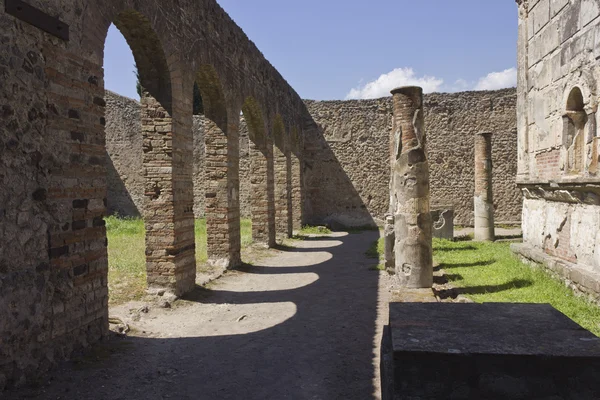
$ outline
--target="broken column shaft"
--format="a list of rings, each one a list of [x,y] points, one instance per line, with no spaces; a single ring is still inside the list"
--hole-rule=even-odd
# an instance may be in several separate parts
[[[492,182],[492,133],[478,133],[475,137],[475,183],[474,206],[475,234],[475,240],[480,241],[493,241],[495,238],[494,225],[494,212]]]
[[[422,87],[402,87],[393,90],[393,112],[394,152],[391,191],[395,228],[395,272],[400,285],[409,288],[427,288],[433,285],[432,240],[432,222],[430,212],[429,168],[425,151],[425,141]]]

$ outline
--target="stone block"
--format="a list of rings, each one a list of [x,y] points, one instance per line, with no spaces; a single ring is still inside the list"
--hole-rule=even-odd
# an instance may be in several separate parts
[[[434,205],[432,208],[431,215],[433,223],[433,227],[432,236],[436,238],[451,240],[453,240],[454,236],[454,208],[451,206],[438,206]]]
[[[550,20],[550,0],[540,0],[536,6],[532,11],[531,16],[533,19],[533,28],[534,34],[538,33]]]
[[[581,0],[580,19],[580,26],[583,28],[600,15],[600,3],[596,0]]]
[[[476,304],[434,303],[391,303],[390,308],[390,325],[385,329],[382,344],[382,399],[419,399],[423,400],[452,399],[600,399],[600,339],[584,329],[549,305],[541,304],[502,304],[498,303]]]

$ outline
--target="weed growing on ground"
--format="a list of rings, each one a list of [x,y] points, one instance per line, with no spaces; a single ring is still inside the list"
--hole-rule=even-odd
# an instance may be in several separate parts
[[[330,234],[332,233],[330,229],[324,226],[315,226],[305,225],[300,229],[299,233],[304,235],[317,234]]]

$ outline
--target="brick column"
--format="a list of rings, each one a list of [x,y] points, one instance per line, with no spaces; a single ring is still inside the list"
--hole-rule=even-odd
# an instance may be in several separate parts
[[[240,195],[239,163],[240,155],[239,128],[240,119],[239,121],[240,110],[236,110],[233,112],[229,112],[228,115],[236,116],[229,119],[227,136],[228,140],[228,145],[227,149],[228,159],[227,191],[228,195],[228,219],[227,223],[228,229],[228,256],[230,268],[240,266],[242,262],[241,260],[240,205]]]
[[[241,261],[240,251],[239,212],[239,150],[238,123],[230,123],[227,127],[229,131],[227,136],[212,120],[207,118],[205,123],[206,179],[206,194],[207,246],[209,263],[229,268],[239,265]]]
[[[478,133],[475,137],[475,184],[474,207],[475,233],[475,240],[482,241],[493,241],[495,238],[494,225],[494,214],[492,176],[492,133]]]
[[[303,222],[302,186],[302,172],[301,170],[302,166],[300,158],[295,153],[291,153],[290,161],[291,163],[291,190],[292,212],[291,216],[293,229],[297,230],[301,229]]]
[[[195,282],[195,258],[192,181],[192,145],[191,126],[185,126],[183,117],[176,122],[162,106],[146,92],[142,96],[143,159],[145,179],[145,205],[144,215],[146,230],[146,257],[148,286],[151,292],[161,289],[167,289],[177,295],[181,295],[193,289]],[[173,110],[178,115],[183,115],[183,110]]]
[[[429,169],[425,151],[425,141],[422,88],[418,87],[402,87],[392,91],[393,97],[393,114],[395,131],[401,133],[394,156],[394,163],[392,187],[393,196],[396,200],[394,212],[395,234],[395,272],[400,285],[409,288],[427,288],[433,285],[432,236],[432,224],[430,209]]]
[[[288,194],[287,171],[287,158],[281,146],[274,145],[273,149],[274,159],[274,177],[275,203],[274,201],[275,211],[276,237],[279,241],[289,237],[288,218]]]
[[[250,166],[252,191],[251,195],[252,227],[253,242],[257,245],[262,245],[266,247],[270,247],[275,245],[274,188],[272,144],[257,144],[251,140],[250,147],[250,156],[251,164]]]
[[[292,155],[288,145],[286,148],[286,192],[287,214],[287,225],[286,223],[287,230],[286,234],[288,239],[293,236],[294,223],[293,210],[293,188],[292,165]]]

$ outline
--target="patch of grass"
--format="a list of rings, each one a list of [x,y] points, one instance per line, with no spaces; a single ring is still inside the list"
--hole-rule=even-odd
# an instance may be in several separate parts
[[[379,238],[378,240],[374,241],[365,253],[366,256],[370,258],[381,259],[383,258],[384,252],[384,238]]]
[[[477,302],[544,303],[548,303],[596,335],[600,337],[600,307],[584,298],[576,296],[573,291],[541,269],[529,266],[521,262],[510,250],[508,243],[455,242],[444,240],[434,239],[434,258],[447,273],[451,283],[459,292]]]
[[[384,263],[380,263],[377,265],[375,265],[369,268],[369,270],[378,271],[384,271],[386,270],[385,265]]]
[[[133,300],[139,300],[144,296],[146,287],[145,244],[145,232],[144,223],[141,218],[119,218],[115,216],[105,217],[108,241],[109,272],[108,276],[109,296],[109,304],[114,305]],[[202,270],[202,265],[207,262],[206,233],[206,219],[197,219],[195,223],[196,261],[199,270]],[[244,218],[241,222],[241,239],[242,247],[248,247],[252,242],[252,221]]]
[[[330,234],[332,233],[330,229],[324,226],[315,226],[305,225],[300,229],[299,233],[302,234],[306,235],[313,234]]]
[[[346,231],[350,234],[359,234],[368,231],[380,231],[384,229],[381,227],[370,225],[363,225],[365,226],[360,226],[349,228]]]

